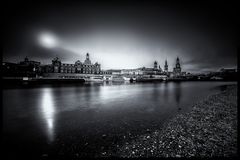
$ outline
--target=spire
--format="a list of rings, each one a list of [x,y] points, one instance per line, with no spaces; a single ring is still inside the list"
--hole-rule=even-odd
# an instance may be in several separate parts
[[[86,54],[86,59],[90,60],[89,59],[89,53]]]
[[[154,61],[154,69],[157,69],[158,68],[158,64],[157,61]]]
[[[159,69],[162,73],[162,69],[160,65],[159,64]]]
[[[90,65],[91,63],[89,56],[89,53],[87,53],[86,56],[86,61],[85,59],[84,64],[86,64]]]
[[[176,62],[176,66],[175,69],[178,70],[176,71],[180,73],[181,71],[181,67],[179,59],[179,57],[177,57]]]
[[[167,59],[165,60],[164,71],[167,72],[168,72],[168,68]]]

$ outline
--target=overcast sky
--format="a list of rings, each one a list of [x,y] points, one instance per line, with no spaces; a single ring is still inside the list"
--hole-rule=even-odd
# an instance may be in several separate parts
[[[69,63],[73,63],[77,60],[84,61],[86,52],[89,52],[91,61],[100,63],[103,69],[117,69],[147,67],[152,67],[155,60],[158,61],[162,69],[166,58],[168,61],[170,71],[174,67],[177,56],[179,57],[184,71],[195,72],[215,70],[224,67],[237,67],[237,50],[235,40],[236,29],[235,22],[236,7],[231,4],[221,3],[217,5],[211,4],[191,4],[149,3],[145,2],[137,3],[134,1],[131,3],[76,3],[52,4],[41,3],[26,5],[15,4],[8,7],[5,13],[7,16],[3,55],[3,61],[8,61],[17,62],[23,59],[26,55],[32,60],[40,61],[44,64],[49,64],[56,55],[64,62]]]

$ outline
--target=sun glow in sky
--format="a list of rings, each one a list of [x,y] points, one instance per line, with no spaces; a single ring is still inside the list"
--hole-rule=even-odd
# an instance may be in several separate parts
[[[51,33],[47,32],[43,32],[38,35],[38,40],[41,46],[42,45],[44,47],[48,48],[52,48],[56,47],[58,43],[57,41],[58,41],[56,37],[57,36],[55,36]]]

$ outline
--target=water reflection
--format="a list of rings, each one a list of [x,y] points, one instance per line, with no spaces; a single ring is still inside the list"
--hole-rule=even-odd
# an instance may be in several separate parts
[[[164,93],[163,91],[163,96],[166,101],[168,101],[169,90],[168,92],[169,89],[168,84],[166,81],[163,86],[164,86],[164,91],[163,89]]]
[[[176,84],[175,82],[175,100],[177,104],[178,109],[180,107],[179,104],[180,106],[181,96],[181,82],[177,82]]]
[[[52,93],[52,89],[50,88],[44,88],[42,92],[41,107],[41,109],[42,115],[46,124],[46,129],[49,142],[52,142],[54,139],[54,127],[55,111],[54,102]]]
[[[160,93],[161,86],[159,85],[162,85],[158,83],[154,83],[153,86],[153,93],[154,97],[153,95],[152,98],[154,101],[158,101],[160,96],[161,96],[161,91]]]
[[[213,88],[225,84],[230,84],[225,82],[182,82],[180,83],[169,82],[160,84],[148,83],[131,83],[123,85],[109,83],[86,85],[63,85],[58,87],[54,86],[44,86],[37,88],[3,90],[4,132],[7,136],[7,140],[12,141],[11,150],[20,143],[25,152],[29,150],[28,146],[31,145],[32,149],[37,151],[52,149],[55,151],[60,150],[73,153],[84,152],[95,153],[95,150],[102,147],[103,142],[110,148],[112,144],[111,139],[117,137],[121,140],[122,135],[129,133],[133,135],[137,135],[145,134],[147,128],[152,130],[159,129],[159,125],[163,124],[170,118],[177,114],[176,107],[182,107],[182,111],[191,110],[192,104],[208,95],[217,92]],[[45,142],[51,143],[50,147],[45,146]],[[93,147],[86,146],[86,142],[95,146]],[[74,144],[70,146],[68,145],[60,146],[60,144]],[[52,148],[53,141],[57,148]],[[40,135],[43,130],[46,136]],[[102,138],[103,134],[107,135],[107,138]],[[58,136],[59,141],[55,141]]]

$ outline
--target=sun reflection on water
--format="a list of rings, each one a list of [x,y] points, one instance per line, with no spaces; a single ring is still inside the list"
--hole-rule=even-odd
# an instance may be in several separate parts
[[[54,140],[54,126],[55,110],[54,103],[52,94],[52,90],[49,88],[45,88],[42,93],[41,108],[44,120],[45,120],[46,126],[47,135],[50,143],[51,142]]]

